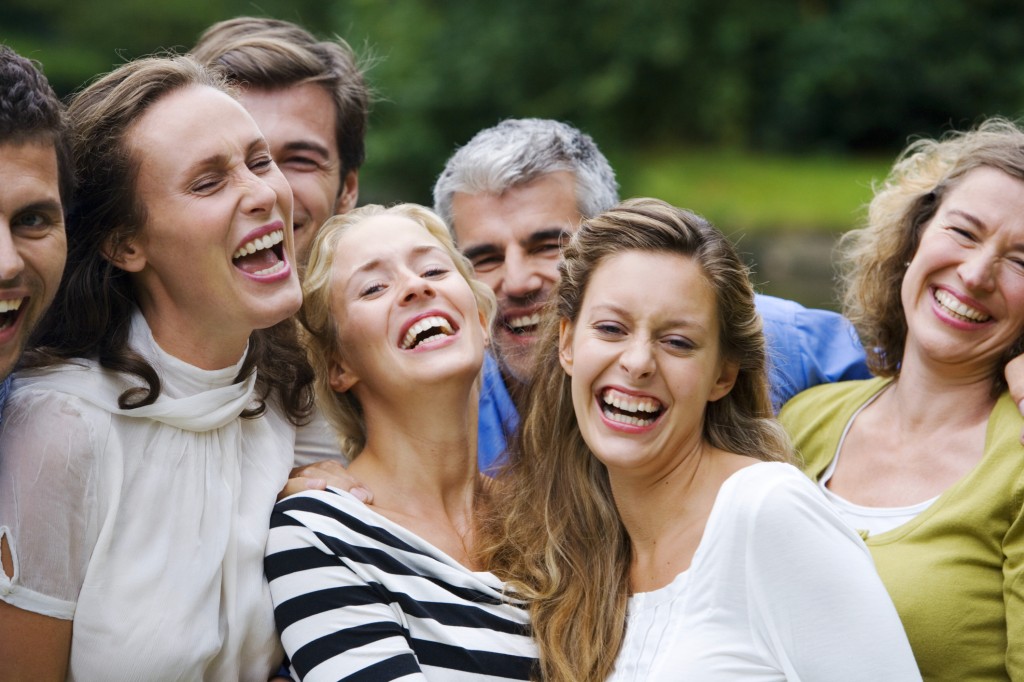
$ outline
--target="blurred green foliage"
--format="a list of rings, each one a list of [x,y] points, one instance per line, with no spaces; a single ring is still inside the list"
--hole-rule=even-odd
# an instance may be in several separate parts
[[[416,0],[177,0],[163,3],[140,0],[4,0],[0,8],[0,40],[41,62],[58,90],[67,94],[96,74],[126,60],[162,48],[187,49],[209,23],[241,14],[265,15],[296,21],[320,36],[339,34],[365,57],[377,96],[362,183],[363,201],[430,200],[429,190],[446,157],[478,130],[506,117],[537,116],[568,120],[592,134],[620,170],[625,193],[661,194],[671,200],[673,182],[693,183],[688,174],[673,173],[670,158],[692,154],[701,162],[692,172],[713,167],[705,149],[727,150],[723,162],[755,154],[812,154],[812,170],[795,172],[791,166],[766,166],[783,183],[821,180],[821,155],[865,154],[889,160],[911,135],[934,135],[996,113],[1016,118],[1024,105],[1024,58],[1017,35],[1024,22],[1024,3],[993,0],[946,2],[923,0],[586,0],[507,2]],[[727,209],[706,210],[699,202],[710,190],[698,195],[693,206],[721,221],[715,210],[740,223],[834,221],[851,213],[844,199],[829,200],[824,189],[802,190],[843,206],[836,214],[800,215],[798,201],[790,214],[763,219]],[[852,190],[861,191],[884,163],[851,161],[867,174]],[[780,191],[768,190],[760,204],[766,208]],[[745,186],[739,171],[733,170],[737,188]]]

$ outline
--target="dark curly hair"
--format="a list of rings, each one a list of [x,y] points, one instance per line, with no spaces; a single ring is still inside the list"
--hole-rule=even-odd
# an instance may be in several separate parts
[[[65,109],[45,77],[35,63],[19,55],[6,45],[0,45],[0,105],[0,144],[18,144],[38,142],[53,144],[57,157],[59,190],[62,203],[67,207],[74,190],[74,168],[72,162]]]

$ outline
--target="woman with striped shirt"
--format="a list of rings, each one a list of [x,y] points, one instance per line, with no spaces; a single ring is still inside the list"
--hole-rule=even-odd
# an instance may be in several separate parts
[[[387,208],[371,205],[329,220],[314,241],[306,276],[301,320],[307,332],[307,348],[317,373],[318,402],[339,436],[342,451],[353,454],[350,473],[375,492],[372,507],[341,490],[309,491],[280,502],[273,517],[266,560],[277,624],[295,676],[304,680],[527,680],[537,658],[524,609],[505,595],[502,582],[478,565],[474,553],[475,521],[488,503],[488,482],[477,470],[475,427],[476,382],[481,368],[494,301],[490,289],[472,280],[470,266],[456,250],[444,224],[430,210],[408,204]]]

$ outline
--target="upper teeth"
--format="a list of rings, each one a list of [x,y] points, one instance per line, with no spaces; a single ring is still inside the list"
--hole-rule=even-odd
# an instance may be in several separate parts
[[[268,249],[284,240],[284,230],[277,230],[260,237],[258,237],[241,246],[232,256],[233,260],[256,252],[257,250]]]
[[[527,315],[509,319],[507,322],[507,326],[514,328],[521,328],[535,326],[540,323],[540,313],[536,313],[531,315]]]
[[[601,396],[604,402],[621,410],[631,412],[640,412],[653,413],[658,412],[661,408],[660,402],[654,399],[648,398],[638,398],[616,391],[613,389],[609,389]]]
[[[955,314],[972,321],[981,322],[986,321],[991,317],[983,313],[964,304],[947,291],[940,289],[936,289],[934,296],[937,301],[945,308]]]
[[[444,318],[440,316],[431,316],[422,319],[413,324],[406,333],[400,346],[404,349],[409,349],[414,346],[417,338],[421,333],[429,329],[434,328],[438,328],[438,333],[424,339],[426,341],[435,336],[442,335],[449,335],[453,333],[450,323]]]
[[[24,298],[20,298],[16,299],[10,299],[0,300],[0,313],[5,313],[18,310],[24,301]]]

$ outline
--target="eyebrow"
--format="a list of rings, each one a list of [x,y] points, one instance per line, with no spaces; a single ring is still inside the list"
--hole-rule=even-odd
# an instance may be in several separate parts
[[[188,168],[187,174],[190,174],[211,168],[226,166],[230,156],[222,153],[216,153],[198,161]],[[267,147],[267,143],[263,137],[256,137],[249,142],[245,149],[246,157],[257,147]]]
[[[60,201],[52,198],[48,198],[32,202],[18,208],[16,213],[35,212],[42,212],[63,213],[62,205]]]
[[[958,216],[969,222],[978,229],[987,234],[990,230],[989,226],[982,220],[970,213],[961,209],[950,209],[948,214]],[[1020,243],[1017,243],[1010,246],[1013,250],[1024,251],[1024,244]]]
[[[519,243],[525,246],[531,246],[543,242],[553,240],[560,240],[570,234],[567,229],[554,227],[538,230],[532,233]],[[463,255],[471,261],[480,256],[489,255],[500,254],[503,250],[493,243],[486,243],[470,247],[462,251]]]
[[[954,208],[949,210],[949,215],[956,215],[966,220],[976,227],[987,231],[987,225],[982,220],[970,213],[961,209]]]
[[[704,325],[684,318],[670,320],[659,326],[662,328],[667,328],[682,327],[700,330],[705,330]],[[623,318],[630,319],[634,318],[632,312],[626,309],[610,303],[600,303],[594,306],[594,310],[606,310]]]
[[[315,142],[304,140],[298,140],[283,145],[283,151],[305,151],[314,153],[326,159],[330,159],[330,151],[327,147]]]
[[[433,252],[437,252],[446,256],[448,255],[447,251],[440,246],[430,245],[423,245],[411,249],[409,253],[411,257],[416,257]],[[364,272],[371,271],[380,267],[383,262],[383,258],[374,258],[359,266],[353,273],[353,277],[358,274]]]

